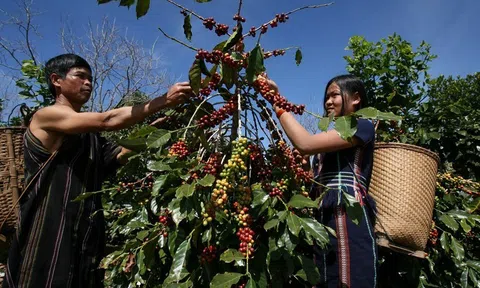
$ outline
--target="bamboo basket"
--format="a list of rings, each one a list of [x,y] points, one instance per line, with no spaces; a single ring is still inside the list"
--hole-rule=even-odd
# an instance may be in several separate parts
[[[399,143],[375,143],[372,177],[369,188],[369,194],[375,199],[378,212],[375,230],[377,234],[383,241],[379,241],[379,245],[389,247],[388,242],[393,246],[411,248],[411,254],[425,254],[419,252],[425,249],[431,227],[436,184],[436,178],[439,160],[438,155],[422,147]]]
[[[24,182],[24,168],[23,145],[23,135],[26,129],[22,127],[0,127],[0,223],[7,218],[5,225],[0,232],[5,233],[13,230],[18,214],[18,208],[15,212],[8,216],[8,213],[11,209],[13,205],[17,200],[23,188]]]

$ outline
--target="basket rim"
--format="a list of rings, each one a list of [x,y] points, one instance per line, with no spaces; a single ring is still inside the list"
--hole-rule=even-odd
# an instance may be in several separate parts
[[[428,149],[424,148],[420,146],[410,144],[395,142],[375,142],[374,146],[374,150],[381,149],[392,148],[403,149],[421,153],[425,154],[430,157],[434,159],[437,163],[438,164],[440,163],[440,159],[437,153],[434,152]]]

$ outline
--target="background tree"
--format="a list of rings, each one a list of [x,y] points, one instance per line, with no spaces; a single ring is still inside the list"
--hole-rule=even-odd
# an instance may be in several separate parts
[[[447,77],[441,76],[435,79],[430,79],[428,64],[436,57],[430,53],[430,46],[423,42],[415,49],[398,35],[395,34],[374,44],[359,36],[352,37],[347,48],[353,54],[345,57],[347,64],[347,70],[361,78],[365,82],[371,105],[380,110],[392,111],[405,118],[400,124],[385,122],[381,122],[377,130],[378,141],[397,141],[422,146],[439,154],[441,159],[440,172],[437,177],[437,185],[432,228],[426,251],[429,255],[425,261],[381,249],[382,264],[378,275],[382,287],[450,287],[479,287],[480,264],[478,252],[480,248],[479,229],[480,184],[474,181],[478,179],[479,153],[479,102],[480,90],[478,73],[461,78]],[[469,181],[463,177],[469,177],[474,179]]]

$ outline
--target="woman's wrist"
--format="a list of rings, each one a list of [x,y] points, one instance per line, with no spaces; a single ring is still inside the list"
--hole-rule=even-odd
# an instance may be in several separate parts
[[[275,111],[277,117],[279,120],[283,113],[284,114],[286,111],[285,110],[280,108],[276,108]]]

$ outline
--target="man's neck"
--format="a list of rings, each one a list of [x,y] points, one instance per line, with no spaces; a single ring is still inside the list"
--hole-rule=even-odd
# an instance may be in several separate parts
[[[63,94],[58,95],[55,102],[56,105],[60,105],[67,106],[73,109],[74,111],[79,112],[80,112],[82,105],[82,104],[73,103],[66,98]]]

